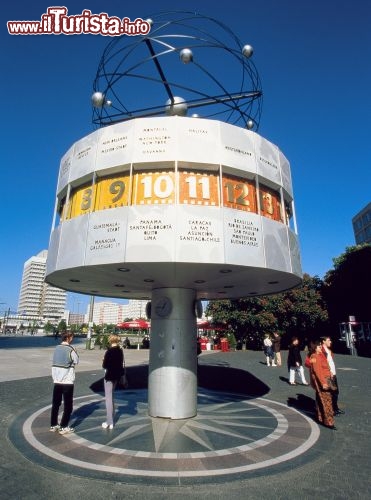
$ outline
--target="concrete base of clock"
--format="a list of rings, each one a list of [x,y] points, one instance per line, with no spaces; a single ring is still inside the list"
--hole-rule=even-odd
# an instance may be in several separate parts
[[[148,412],[150,416],[174,419],[183,419],[193,417],[197,414],[197,323],[194,308],[196,293],[193,289],[171,288],[161,288],[152,291],[151,312],[151,337],[149,367],[148,396]]]

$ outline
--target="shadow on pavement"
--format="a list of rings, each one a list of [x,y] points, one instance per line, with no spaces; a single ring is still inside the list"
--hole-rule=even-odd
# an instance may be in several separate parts
[[[315,417],[316,413],[316,407],[314,399],[303,394],[297,394],[297,397],[289,397],[287,400],[287,405],[294,408],[299,411],[306,414],[311,417]]]
[[[239,369],[228,368],[217,366],[213,366],[199,365],[198,370],[198,385],[204,388],[224,392],[238,393],[256,397],[260,397],[268,393],[270,389],[267,385],[250,373]],[[142,389],[148,387],[148,366],[135,366],[131,367],[127,367],[126,371],[129,382],[129,389]],[[104,393],[103,377],[90,385],[90,389],[94,392],[99,393]]]
[[[199,365],[198,370],[198,385],[205,388],[214,390],[245,394],[251,396],[260,397],[269,392],[270,388],[264,383],[249,372],[243,370],[227,367]]]

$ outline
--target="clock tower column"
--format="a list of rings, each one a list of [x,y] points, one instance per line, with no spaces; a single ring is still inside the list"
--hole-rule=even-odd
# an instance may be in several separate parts
[[[174,288],[153,289],[151,307],[151,337],[149,367],[148,396],[148,411],[150,416],[174,419],[181,419],[193,417],[197,414],[197,327],[195,309],[196,292],[192,289]]]

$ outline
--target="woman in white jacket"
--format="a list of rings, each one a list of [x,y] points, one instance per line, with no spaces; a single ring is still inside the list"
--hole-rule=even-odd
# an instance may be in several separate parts
[[[266,362],[267,366],[277,366],[274,361],[274,354],[272,345],[272,341],[269,334],[267,333],[264,338],[263,345],[264,343],[264,353],[266,357]]]

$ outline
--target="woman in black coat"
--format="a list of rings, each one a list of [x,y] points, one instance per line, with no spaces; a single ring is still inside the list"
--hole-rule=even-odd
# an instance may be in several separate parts
[[[124,371],[124,358],[123,351],[119,343],[121,338],[117,335],[110,335],[109,340],[109,347],[105,353],[103,360],[102,366],[105,370],[104,382],[105,398],[106,409],[107,417],[106,421],[101,424],[104,429],[113,429],[115,408],[114,403],[113,393]]]

